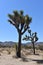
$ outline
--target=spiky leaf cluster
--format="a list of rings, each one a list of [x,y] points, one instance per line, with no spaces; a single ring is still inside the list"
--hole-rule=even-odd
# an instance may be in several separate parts
[[[21,34],[25,33],[25,32],[29,27],[30,22],[31,23],[32,18],[27,15],[24,16],[22,9],[21,11],[17,12],[19,11],[13,11],[13,14],[8,14],[8,15],[10,19],[8,20],[11,24],[15,26],[18,31],[22,31],[21,32]],[[22,32],[23,29],[25,31]]]
[[[28,30],[29,35],[27,37],[27,35],[22,39],[27,41],[28,41],[28,40],[32,42],[34,42],[38,41],[37,33],[36,32],[32,33],[31,30]]]

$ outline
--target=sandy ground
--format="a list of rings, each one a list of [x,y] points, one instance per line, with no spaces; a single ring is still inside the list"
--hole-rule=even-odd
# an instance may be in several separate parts
[[[43,51],[42,53],[39,49],[37,52],[39,52],[39,56],[38,54],[34,55],[29,53],[30,52],[23,51],[25,52],[21,51],[24,52],[22,54],[22,58],[16,58],[15,54],[14,50],[15,51],[14,49],[7,49],[9,48],[3,49],[1,47],[0,52],[0,65],[43,65]],[[29,51],[29,50],[28,49],[28,51]],[[27,54],[26,55],[26,53],[27,53]]]

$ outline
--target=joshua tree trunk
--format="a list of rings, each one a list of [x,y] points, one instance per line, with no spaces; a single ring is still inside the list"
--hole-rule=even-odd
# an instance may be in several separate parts
[[[21,55],[21,33],[19,33],[19,39],[18,46],[17,53],[17,57],[19,57],[20,59]]]
[[[33,46],[33,53],[35,56],[35,47],[34,42],[32,42]]]

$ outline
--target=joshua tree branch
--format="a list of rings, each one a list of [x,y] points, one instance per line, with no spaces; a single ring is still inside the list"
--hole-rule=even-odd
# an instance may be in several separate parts
[[[19,28],[18,28],[17,24],[10,20],[8,20],[11,24],[15,26],[18,32],[19,32]]]
[[[26,29],[24,29],[24,30],[21,34],[23,35],[27,30],[29,28],[28,25]]]

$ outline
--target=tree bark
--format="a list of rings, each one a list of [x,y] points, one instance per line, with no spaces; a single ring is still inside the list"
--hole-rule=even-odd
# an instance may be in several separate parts
[[[21,55],[21,33],[19,33],[19,39],[17,51],[17,57],[19,57],[20,59]]]
[[[33,46],[33,53],[35,56],[35,47],[34,42],[32,42]]]

